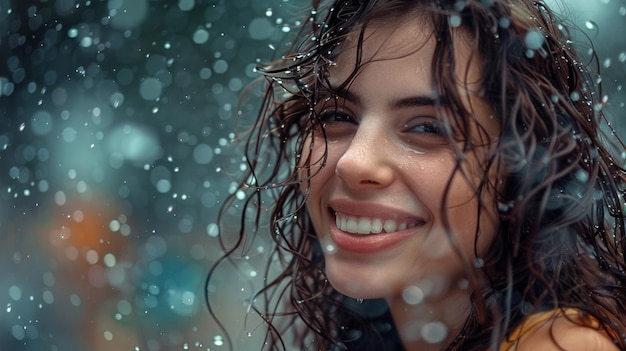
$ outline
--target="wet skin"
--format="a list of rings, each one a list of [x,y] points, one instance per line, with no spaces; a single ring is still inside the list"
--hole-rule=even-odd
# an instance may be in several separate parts
[[[475,125],[463,138],[470,138],[480,145],[464,155],[463,174],[454,171],[456,164],[455,148],[443,134],[432,98],[431,65],[435,41],[423,24],[416,21],[390,25],[380,24],[367,28],[363,48],[363,66],[354,80],[335,98],[327,99],[316,107],[325,123],[326,143],[321,132],[313,134],[312,160],[321,159],[326,144],[328,155],[327,163],[311,181],[307,209],[325,251],[326,271],[333,286],[342,293],[357,298],[386,298],[401,334],[415,335],[415,321],[444,323],[447,340],[466,318],[469,304],[464,286],[467,262],[473,262],[475,246],[479,253],[487,249],[497,225],[493,208],[483,209],[479,218],[479,200],[476,195],[476,185],[483,176],[485,154],[489,148],[479,136]],[[470,61],[471,49],[459,34],[455,40],[459,89],[464,104],[491,139],[497,137],[499,128],[492,111],[476,94],[479,75],[477,61]],[[359,35],[353,35],[342,44],[343,50],[330,70],[330,81],[333,86],[340,86],[353,70],[356,54],[355,39]],[[445,210],[450,226],[446,229],[442,208],[446,191]],[[423,342],[417,339],[405,340],[405,345]],[[482,200],[487,204],[493,203],[488,193]],[[412,293],[412,300],[407,303],[407,293]]]

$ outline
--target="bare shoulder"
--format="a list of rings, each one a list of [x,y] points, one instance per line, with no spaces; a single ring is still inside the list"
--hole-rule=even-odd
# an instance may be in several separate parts
[[[604,331],[580,324],[570,318],[562,316],[541,324],[524,335],[518,342],[516,350],[523,351],[549,350],[582,351],[620,351],[617,347],[609,338]]]

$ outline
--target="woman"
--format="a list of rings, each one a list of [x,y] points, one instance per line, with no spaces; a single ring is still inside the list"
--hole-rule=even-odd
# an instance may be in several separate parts
[[[246,147],[250,170],[239,190],[252,190],[243,205],[244,218],[238,242],[223,258],[241,250],[260,222],[267,205],[272,203],[270,229],[275,245],[271,262],[280,262],[281,273],[268,277],[254,304],[268,325],[269,348],[298,349],[515,350],[626,350],[626,324],[623,197],[625,174],[601,140],[600,123],[604,121],[599,83],[574,51],[567,29],[541,1],[515,0],[466,1],[374,0],[338,0],[328,4],[314,1],[311,13],[289,55],[260,70],[268,77],[264,103]]]

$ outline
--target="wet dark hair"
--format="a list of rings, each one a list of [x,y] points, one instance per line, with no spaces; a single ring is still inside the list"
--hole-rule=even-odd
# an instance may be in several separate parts
[[[472,310],[462,329],[447,350],[493,350],[529,314],[543,310],[573,308],[596,321],[621,349],[626,349],[626,288],[623,197],[626,173],[612,154],[625,149],[606,120],[597,60],[594,55],[578,56],[569,27],[541,1],[517,0],[439,0],[341,0],[326,2],[316,0],[287,56],[259,69],[267,79],[258,116],[247,139],[245,152],[248,169],[238,189],[248,194],[241,205],[233,194],[221,209],[221,235],[226,236],[224,218],[236,202],[242,215],[236,243],[224,243],[225,254],[208,276],[222,263],[244,250],[263,222],[263,217],[269,212],[268,233],[274,244],[268,266],[279,264],[281,273],[266,276],[266,284],[254,297],[256,309],[268,325],[266,341],[271,348],[289,349],[282,337],[291,331],[300,349],[312,348],[322,350],[350,348],[358,337],[365,345],[384,345],[391,320],[374,320],[329,285],[324,272],[324,256],[304,207],[310,179],[326,158],[312,159],[304,141],[323,126],[314,107],[333,90],[328,81],[328,69],[340,51],[342,41],[351,33],[359,33],[358,54],[367,25],[378,22],[417,19],[431,25],[436,39],[432,79],[441,120],[454,132],[448,136],[467,135],[471,125],[480,126],[462,102],[454,75],[455,59],[453,39],[460,30],[476,55],[471,64],[480,65],[481,98],[492,107],[500,125],[499,138],[490,138],[483,129],[481,139],[495,146],[484,158],[485,173],[475,193],[495,192],[494,203],[482,203],[482,208],[497,208],[500,226],[487,252],[476,253],[481,263],[467,262],[470,278],[479,270],[487,277],[487,283],[470,280]],[[457,172],[463,172],[463,154],[473,150],[475,140],[467,137],[457,151]],[[351,77],[344,83],[346,87],[366,62],[359,61]]]

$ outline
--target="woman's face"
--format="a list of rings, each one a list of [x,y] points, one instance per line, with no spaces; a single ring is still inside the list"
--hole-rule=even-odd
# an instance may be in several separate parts
[[[421,23],[404,21],[402,25],[379,25],[366,29],[363,47],[363,66],[354,80],[335,98],[327,99],[316,107],[324,120],[328,154],[327,163],[311,181],[307,209],[325,253],[326,271],[333,286],[342,293],[357,298],[396,297],[408,287],[415,286],[423,290],[429,287],[462,283],[465,262],[475,260],[475,239],[478,254],[485,251],[495,232],[497,223],[491,195],[483,195],[482,201],[488,206],[480,212],[480,228],[476,187],[484,173],[484,158],[490,146],[479,140],[476,123],[472,123],[466,137],[481,145],[464,155],[463,172],[454,171],[457,163],[453,147],[445,137],[432,101],[433,93],[431,65],[436,40]],[[455,40],[458,86],[465,106],[492,139],[497,137],[499,127],[489,107],[477,95],[478,66],[468,61],[472,52],[460,35]],[[330,70],[330,81],[334,88],[340,86],[354,69],[357,52],[354,39],[358,37],[358,32],[342,44],[342,52]],[[324,137],[320,128],[307,142],[312,143],[312,160],[321,159],[325,149]],[[442,211],[443,199],[451,230],[447,232]],[[455,251],[452,240],[460,251]],[[461,260],[459,253],[468,261]]]

